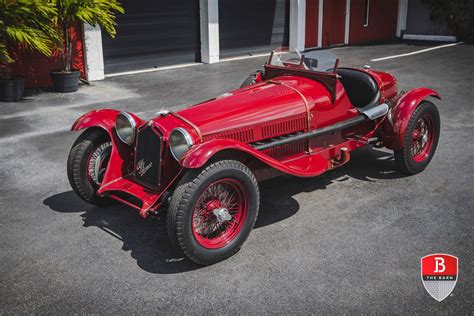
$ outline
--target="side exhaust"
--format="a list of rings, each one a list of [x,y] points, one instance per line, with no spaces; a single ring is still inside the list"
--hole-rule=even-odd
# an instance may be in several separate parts
[[[374,107],[372,107],[366,110],[363,110],[361,113],[366,116],[371,120],[374,120],[387,114],[389,109],[389,107],[385,102]]]
[[[253,147],[258,150],[263,150],[288,144],[294,142],[304,140],[318,136],[343,130],[360,124],[370,120],[374,120],[387,114],[389,109],[389,105],[383,103],[376,106],[361,112],[359,116],[350,119],[336,124],[307,132],[289,136],[266,142],[257,142]]]

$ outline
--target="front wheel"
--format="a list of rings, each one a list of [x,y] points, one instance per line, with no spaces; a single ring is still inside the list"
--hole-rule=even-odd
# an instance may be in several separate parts
[[[100,196],[96,193],[102,182],[110,157],[112,145],[109,136],[104,130],[97,128],[92,128],[83,132],[75,142],[72,147],[68,157],[67,168],[68,178],[71,186],[75,193],[86,202],[96,205],[102,206],[110,204],[111,200],[105,197]]]
[[[440,118],[439,113],[435,105],[428,101],[424,101],[414,110],[407,127],[403,148],[395,151],[395,160],[398,167],[404,173],[412,175],[423,171],[430,162],[436,150],[439,138],[440,130]]]
[[[188,170],[178,185],[173,194],[168,211],[167,223],[170,240],[176,246],[190,259],[198,264],[205,265],[212,264],[230,257],[238,251],[247,238],[255,223],[259,207],[259,194],[258,185],[254,176],[250,169],[238,161],[228,160],[222,160],[214,163],[200,170]]]

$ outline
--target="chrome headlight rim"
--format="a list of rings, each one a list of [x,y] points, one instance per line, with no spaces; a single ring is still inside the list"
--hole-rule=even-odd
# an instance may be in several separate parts
[[[194,144],[194,143],[193,139],[189,133],[186,129],[181,127],[178,127],[173,129],[170,133],[169,140],[170,151],[173,157],[176,161],[180,161],[180,160],[184,155]],[[173,145],[171,141],[171,135],[175,132],[179,132],[183,136],[187,146],[187,150],[182,153],[178,158],[178,156],[173,149],[173,147],[177,145],[175,144]]]
[[[120,112],[117,116],[115,123],[116,134],[122,142],[128,145],[132,145],[134,143],[136,136],[137,131],[136,130],[137,124],[134,118],[127,112]],[[124,138],[119,131],[120,129],[117,125],[118,120],[120,116],[122,116],[126,118],[130,125],[131,131],[132,129],[132,133],[129,137]],[[128,138],[131,140],[127,141]]]

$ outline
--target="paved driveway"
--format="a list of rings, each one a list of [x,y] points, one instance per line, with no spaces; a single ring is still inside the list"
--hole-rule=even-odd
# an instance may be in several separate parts
[[[142,220],[135,211],[119,206],[100,209],[84,203],[71,192],[66,175],[66,156],[77,135],[67,130],[78,116],[93,108],[110,107],[138,112],[147,119],[161,108],[176,109],[201,101],[239,86],[244,77],[264,62],[265,57],[113,78],[83,88],[76,94],[40,94],[18,104],[0,104],[0,260],[0,312],[57,313],[155,313],[159,312],[216,313],[324,313],[341,312],[366,313],[425,313],[429,312],[472,313],[474,305],[473,257],[474,190],[472,184],[474,153],[474,46],[461,45],[373,63],[370,59],[425,49],[423,45],[394,44],[390,45],[351,47],[335,49],[343,64],[359,66],[369,62],[373,67],[391,72],[398,77],[401,90],[421,85],[437,89],[444,99],[439,104],[442,120],[442,131],[438,150],[430,166],[421,174],[409,177],[396,172],[392,154],[388,151],[365,149],[357,151],[348,165],[313,179],[280,177],[261,184],[262,206],[256,228],[240,252],[225,262],[202,268],[185,260],[175,262],[177,255],[170,247],[163,219]],[[423,288],[420,276],[420,257],[435,252],[446,252],[459,257],[460,277],[452,295],[439,304]]]

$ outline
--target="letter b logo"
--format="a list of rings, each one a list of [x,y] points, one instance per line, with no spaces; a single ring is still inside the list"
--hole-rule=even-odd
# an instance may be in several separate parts
[[[444,258],[440,257],[435,257],[435,273],[443,273],[446,269],[445,262]]]

